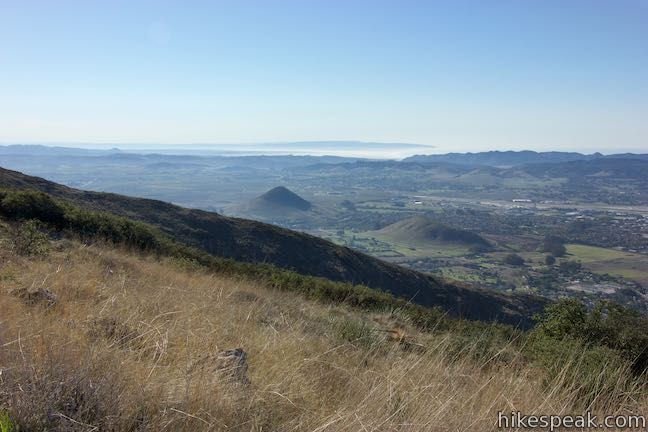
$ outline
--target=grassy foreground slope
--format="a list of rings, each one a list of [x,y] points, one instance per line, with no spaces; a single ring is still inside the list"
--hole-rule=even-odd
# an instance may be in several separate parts
[[[497,411],[518,410],[529,413],[577,413],[587,409],[608,414],[646,411],[648,400],[637,383],[630,378],[626,367],[607,356],[602,362],[578,345],[558,345],[565,359],[555,371],[533,360],[529,335],[497,326],[443,322],[423,332],[397,310],[367,311],[337,303],[309,301],[297,293],[275,290],[268,284],[245,277],[229,276],[178,258],[138,252],[98,241],[89,244],[66,238],[50,241],[36,235],[24,250],[25,226],[0,221],[0,371],[0,422],[20,430],[283,431],[347,431],[370,430],[421,431],[496,430]],[[216,368],[218,352],[241,347],[247,354],[246,380],[230,380]]]
[[[114,194],[80,191],[38,178],[0,168],[0,187],[21,190],[32,189],[44,192],[63,201],[86,209],[103,211],[145,222],[153,225],[169,236],[218,256],[245,262],[264,262],[303,274],[356,284],[361,284],[399,296],[427,306],[440,306],[451,314],[477,320],[495,320],[528,328],[531,323],[530,317],[541,310],[545,303],[542,299],[527,295],[508,295],[480,289],[409,270],[312,236],[271,225],[249,220],[225,217],[214,213],[183,208],[159,201],[134,198]]]

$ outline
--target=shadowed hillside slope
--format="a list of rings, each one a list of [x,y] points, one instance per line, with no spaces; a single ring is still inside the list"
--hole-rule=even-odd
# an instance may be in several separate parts
[[[424,305],[440,306],[452,314],[478,320],[496,320],[526,327],[531,324],[531,316],[542,308],[546,301],[534,296],[518,295],[512,296],[445,281],[431,276],[402,268],[313,236],[250,220],[225,217],[214,213],[183,208],[159,201],[127,197],[120,195],[76,190],[39,178],[27,176],[17,172],[0,169],[0,187],[19,189],[35,189],[87,209],[103,211],[149,223],[178,240],[200,248],[212,254],[246,262],[265,262],[303,274],[324,277],[331,280],[362,284],[407,298]]]

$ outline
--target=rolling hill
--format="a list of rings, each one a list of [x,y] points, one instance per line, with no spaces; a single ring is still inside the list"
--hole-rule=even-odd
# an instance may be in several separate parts
[[[465,245],[489,247],[490,243],[485,239],[477,234],[464,230],[451,227],[423,216],[408,218],[387,226],[375,232],[388,238],[398,241],[417,244],[433,241],[440,241],[450,243],[457,243]]]
[[[127,197],[122,195],[75,190],[40,178],[27,176],[18,172],[0,169],[0,187],[21,190],[31,189],[41,191],[61,200],[86,209],[106,212],[151,224],[178,241],[201,249],[211,254],[244,262],[266,263],[302,274],[355,284],[361,284],[405,298],[412,299],[419,304],[440,307],[452,314],[479,320],[496,320],[517,325],[530,326],[532,315],[544,307],[545,301],[535,296],[523,295],[506,295],[440,279],[430,275],[408,270],[313,236],[254,221],[227,217],[214,213],[180,207],[160,201]]]

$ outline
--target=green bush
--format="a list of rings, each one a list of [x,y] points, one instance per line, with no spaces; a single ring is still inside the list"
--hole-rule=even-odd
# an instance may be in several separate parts
[[[50,243],[49,241],[49,237],[42,229],[42,225],[39,221],[31,219],[16,226],[13,231],[12,236],[12,240],[14,251],[20,255],[45,255],[49,250]]]
[[[570,339],[578,341],[586,347],[603,347],[615,351],[622,358],[630,363],[633,372],[637,375],[643,374],[648,368],[648,335],[645,331],[648,326],[648,317],[634,310],[627,307],[607,302],[600,302],[589,313],[584,305],[575,299],[563,299],[546,307],[544,316],[538,318],[539,322],[533,331],[533,341],[551,341],[555,342]]]
[[[69,208],[65,214],[66,227],[71,230],[76,234],[84,238],[94,238],[99,237],[116,244],[121,244],[141,250],[146,250],[153,251],[159,249],[161,234],[157,233],[156,230],[140,222],[128,220],[128,219],[104,213],[92,212],[75,208]]]
[[[604,302],[599,303],[590,311],[576,299],[562,299],[548,306],[543,316],[538,318],[538,323],[529,335],[526,350],[530,357],[547,371],[545,383],[550,386],[558,386],[574,393],[582,402],[585,407],[601,395],[614,394],[629,394],[635,390],[636,377],[643,376],[648,366],[648,337],[645,333],[648,323],[648,319],[643,315],[626,307]]]
[[[620,352],[623,357],[632,363],[633,372],[638,375],[648,370],[648,335],[645,331],[648,327],[648,317],[631,308],[609,302],[600,302],[591,313],[585,336],[592,343],[597,342]]]
[[[58,201],[43,192],[26,190],[28,191],[6,191],[2,193],[0,203],[0,214],[14,221],[37,220],[55,229],[67,230],[85,240],[102,239],[117,244],[121,244],[141,250],[154,251],[161,251],[163,244],[171,244],[161,233],[146,224],[110,214],[80,209]]]
[[[37,219],[43,222],[57,227],[61,227],[65,225],[65,212],[64,207],[48,195],[41,192],[27,190],[29,191],[12,191],[4,194],[0,203],[0,213],[9,218],[15,220],[20,220]]]
[[[583,407],[588,407],[599,395],[619,394],[619,386],[623,386],[623,392],[629,391],[633,381],[631,370],[631,364],[617,351],[607,347],[589,344],[580,338],[566,337],[562,339],[556,339],[541,333],[534,332],[531,336],[528,347],[532,359],[545,370],[544,384],[550,388],[560,388],[576,395]]]
[[[577,338],[582,337],[587,326],[588,313],[584,305],[576,299],[570,298],[568,299],[562,299],[552,304],[548,305],[545,309],[544,316],[540,318],[536,331],[550,338],[559,340],[568,336]]]

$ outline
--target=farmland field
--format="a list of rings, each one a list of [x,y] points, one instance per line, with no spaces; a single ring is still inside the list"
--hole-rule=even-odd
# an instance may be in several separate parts
[[[596,273],[618,276],[633,280],[642,284],[648,283],[648,256],[640,254],[604,248],[583,245],[569,244],[566,251],[571,258],[582,262],[583,266]]]

